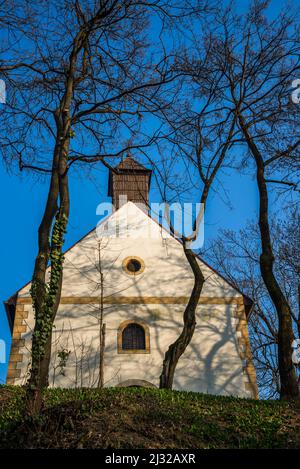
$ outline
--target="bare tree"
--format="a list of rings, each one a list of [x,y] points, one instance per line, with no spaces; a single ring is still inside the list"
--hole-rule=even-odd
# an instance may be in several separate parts
[[[218,94],[220,106],[226,107],[235,113],[240,133],[232,142],[236,147],[236,166],[246,165],[250,168],[254,168],[259,198],[259,216],[258,221],[261,245],[260,264],[261,274],[276,311],[278,322],[278,357],[280,380],[280,396],[287,399],[298,396],[298,389],[295,371],[292,361],[292,347],[293,333],[291,309],[287,298],[279,283],[274,267],[275,253],[272,244],[270,217],[269,186],[275,183],[292,188],[298,187],[294,171],[299,165],[299,107],[292,103],[290,86],[299,71],[300,61],[299,24],[297,20],[299,12],[285,8],[275,19],[269,20],[266,12],[270,2],[257,0],[252,2],[247,12],[240,14],[236,13],[233,3],[219,15],[217,26],[214,30],[208,24],[206,33],[210,40],[210,59],[207,64],[208,71],[219,69],[224,71],[222,78],[218,84]],[[244,159],[240,158],[244,148]]]
[[[18,38],[6,61],[1,60],[1,72],[9,75],[11,85],[10,98],[2,113],[1,126],[1,153],[8,165],[16,162],[21,170],[28,169],[50,176],[50,185],[44,213],[39,229],[38,250],[32,280],[31,294],[35,313],[35,327],[33,332],[31,373],[28,385],[28,409],[35,414],[41,407],[41,389],[48,384],[48,373],[51,350],[52,328],[59,302],[62,282],[63,258],[62,249],[69,216],[70,205],[68,180],[70,169],[75,163],[101,163],[108,166],[107,159],[119,155],[133,144],[128,143],[116,149],[116,141],[122,141],[122,136],[135,134],[140,127],[142,114],[155,113],[167,106],[170,99],[170,88],[163,96],[158,93],[161,86],[172,82],[175,77],[170,68],[164,49],[147,54],[148,44],[146,34],[149,29],[151,15],[156,14],[162,23],[168,11],[167,4],[158,0],[143,2],[133,0],[121,1],[115,0],[58,2],[54,0],[50,3],[40,0],[33,5],[29,2],[14,2],[19,18],[13,30]],[[171,20],[203,9],[203,2],[187,2],[187,5],[175,4],[169,11]]]
[[[182,187],[169,183],[170,174],[169,169],[175,160],[180,166],[185,168],[185,177],[188,181],[187,186],[193,187],[195,199],[201,203],[201,209],[194,223],[193,230],[189,233],[176,232],[168,214],[166,218],[172,233],[182,241],[185,257],[188,262],[193,273],[194,283],[192,292],[183,314],[183,327],[180,335],[169,347],[165,354],[160,381],[160,388],[172,388],[175,370],[180,358],[187,348],[192,339],[196,324],[196,310],[201,294],[205,279],[198,260],[193,249],[193,243],[198,237],[200,224],[203,216],[209,195],[219,171],[223,165],[236,131],[236,116],[230,111],[216,109],[216,83],[221,79],[223,71],[216,70],[213,76],[207,77],[205,70],[205,65],[207,58],[207,50],[203,46],[199,53],[200,58],[197,62],[187,53],[183,54],[176,64],[178,72],[184,74],[183,95],[182,100],[178,99],[171,108],[171,112],[167,116],[169,131],[165,137],[171,150],[167,164],[156,165],[162,199],[167,202],[175,193],[176,201],[187,193]],[[195,100],[197,105],[195,110]]]
[[[260,206],[259,211],[259,227],[261,247],[260,264],[261,275],[276,312],[278,323],[277,342],[281,397],[289,399],[298,396],[297,380],[293,364],[291,343],[294,337],[291,308],[274,269],[275,252],[272,246],[268,190],[267,185],[274,184],[297,191],[297,176],[294,170],[299,168],[299,149],[300,141],[297,126],[299,119],[299,109],[292,104],[290,86],[299,68],[299,26],[293,15],[298,12],[283,13],[273,20],[269,21],[265,12],[270,2],[262,1],[253,1],[248,10],[240,14],[236,13],[235,3],[231,2],[229,6],[219,9],[215,22],[199,27],[198,36],[193,36],[192,47],[184,55],[181,64],[194,87],[183,88],[193,97],[193,115],[186,118],[186,107],[181,104],[178,114],[185,115],[179,126],[171,123],[174,133],[178,136],[178,129],[182,129],[182,142],[189,142],[188,126],[195,122],[194,126],[206,130],[206,135],[200,137],[194,147],[197,158],[193,161],[191,146],[186,153],[188,161],[198,168],[200,179],[204,187],[200,200],[205,201],[212,182],[224,160],[218,161],[221,149],[225,153],[230,149],[230,165],[236,168],[255,167]],[[217,141],[219,145],[214,156],[211,148]],[[202,154],[213,156],[210,161],[203,160]],[[230,123],[230,132],[221,126]],[[210,173],[212,178],[205,176],[204,167]],[[197,107],[203,110],[197,118]],[[219,116],[219,123],[215,125],[215,116]],[[173,353],[170,347],[169,360]],[[172,361],[176,362],[174,351]],[[190,338],[194,331],[190,328]],[[178,349],[175,342],[174,350]]]
[[[257,224],[248,222],[247,228],[242,230],[237,234],[228,230],[223,230],[204,252],[204,256],[234,284],[241,289],[255,301],[249,321],[251,342],[260,395],[266,398],[277,398],[280,394],[280,381],[278,359],[276,351],[278,342],[278,322],[274,305],[271,300],[261,275],[259,257],[260,234]],[[279,283],[289,302],[291,310],[293,329],[295,336],[300,338],[299,329],[299,305],[298,288],[300,276],[299,261],[300,257],[299,250],[300,244],[299,215],[295,209],[287,209],[285,213],[285,219],[279,218],[272,220],[271,231],[275,256],[275,270]],[[299,369],[295,371],[299,374]]]
[[[99,362],[99,370],[98,387],[102,388],[104,384],[104,359],[105,341],[105,337],[106,325],[104,322],[104,278],[102,261],[101,254],[101,240],[99,240],[97,248],[98,252],[98,260],[97,269],[99,273],[100,294],[99,307],[99,319],[98,317],[99,325],[99,343],[100,347]]]

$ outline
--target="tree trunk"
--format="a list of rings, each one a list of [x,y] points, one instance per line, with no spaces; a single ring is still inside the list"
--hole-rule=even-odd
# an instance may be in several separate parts
[[[59,304],[62,282],[62,267],[63,259],[62,250],[69,213],[69,196],[66,154],[68,154],[69,140],[63,142],[59,141],[55,148],[51,181],[48,194],[48,198],[44,215],[39,230],[39,250],[34,269],[31,292],[33,306],[35,313],[35,325],[32,340],[32,352],[30,376],[27,385],[27,411],[32,415],[38,413],[42,404],[42,389],[48,386],[48,377],[51,354],[52,330],[54,321]],[[50,260],[50,281],[46,282],[46,271]],[[58,210],[58,200],[60,205]]]
[[[105,336],[106,326],[103,322],[104,310],[104,276],[102,271],[101,248],[101,244],[99,241],[98,246],[98,266],[100,277],[100,303],[99,307],[100,311],[99,324],[99,344],[100,348],[99,353],[99,366],[98,387],[103,389],[104,383],[104,362],[105,340]]]
[[[73,48],[69,57],[69,67],[65,87],[65,91],[55,115],[57,130],[57,137],[53,160],[51,180],[45,212],[39,231],[39,252],[36,260],[32,282],[31,294],[35,315],[35,324],[32,342],[32,362],[30,376],[27,388],[27,409],[29,413],[36,414],[40,410],[42,402],[42,389],[48,385],[48,378],[51,353],[52,329],[60,299],[62,282],[63,260],[62,250],[64,241],[64,236],[68,222],[70,205],[68,179],[68,160],[70,141],[71,120],[70,111],[74,88],[74,80],[77,58],[83,44],[83,31],[79,31],[75,39]],[[46,285],[46,270],[50,259],[50,280]]]
[[[160,388],[172,389],[175,370],[180,357],[185,351],[193,336],[196,324],[196,309],[198,304],[202,289],[205,280],[195,254],[184,246],[184,252],[194,274],[194,285],[192,293],[183,315],[184,325],[181,334],[174,343],[169,346],[169,348],[165,354],[162,372],[160,376]]]
[[[38,241],[39,249],[34,268],[32,283],[36,285],[36,291],[33,300],[33,306],[35,313],[35,325],[32,340],[32,354],[30,376],[28,381],[27,398],[27,410],[31,413],[36,413],[39,409],[41,405],[41,387],[48,385],[48,380],[41,371],[44,368],[43,359],[44,354],[39,354],[38,338],[42,331],[42,325],[44,304],[46,292],[46,284],[45,279],[47,266],[49,261],[50,249],[50,245],[49,241],[52,224],[58,209],[59,181],[58,169],[59,153],[59,145],[57,142],[54,152],[51,180],[45,210],[38,232]],[[49,353],[47,346],[44,353]]]
[[[296,320],[297,326],[298,337],[300,340],[300,285],[298,285],[298,315],[297,322]]]
[[[281,399],[292,399],[298,397],[299,393],[295,370],[292,359],[292,349],[291,345],[294,338],[291,313],[290,307],[274,274],[274,258],[271,241],[269,221],[268,195],[264,172],[265,170],[263,159],[258,148],[250,135],[246,124],[241,116],[239,116],[240,124],[255,161],[257,170],[256,176],[259,195],[259,225],[262,250],[260,258],[260,266],[261,274],[277,313],[278,319],[278,357],[280,381],[281,386],[280,391],[280,395]]]
[[[99,361],[100,359],[99,366],[99,379],[98,386],[99,388],[103,388],[104,386],[104,361],[105,341],[105,337],[106,325],[104,322],[101,327],[101,333],[100,350],[100,354]]]

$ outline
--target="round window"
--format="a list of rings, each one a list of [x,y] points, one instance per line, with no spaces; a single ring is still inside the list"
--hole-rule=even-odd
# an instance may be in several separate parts
[[[123,268],[127,274],[134,275],[136,275],[142,273],[144,269],[144,263],[141,258],[135,257],[127,257],[123,262]]]
[[[129,271],[134,273],[138,272],[141,268],[142,267],[140,261],[139,261],[136,259],[130,259],[126,266]]]

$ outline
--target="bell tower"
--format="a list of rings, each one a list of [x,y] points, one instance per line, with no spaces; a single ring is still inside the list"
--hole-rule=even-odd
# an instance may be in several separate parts
[[[129,155],[115,167],[113,172],[111,169],[109,173],[108,195],[112,197],[112,202],[116,210],[125,202],[130,201],[137,204],[143,204],[148,208],[150,182],[151,178],[152,170],[146,168],[139,163]]]

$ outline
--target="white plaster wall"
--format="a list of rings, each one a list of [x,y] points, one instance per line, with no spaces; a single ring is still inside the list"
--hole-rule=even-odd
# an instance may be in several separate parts
[[[105,368],[105,386],[115,386],[128,379],[144,379],[158,386],[163,357],[168,347],[181,331],[182,323],[183,305],[105,305],[104,320],[106,327]],[[175,374],[174,389],[230,395],[251,396],[244,390],[242,364],[237,349],[234,313],[235,305],[199,305],[197,313],[197,326],[191,343],[180,360]],[[56,373],[55,386],[67,387],[82,386],[93,386],[97,385],[99,358],[99,338],[96,305],[61,305],[58,312],[53,333],[52,360],[50,372],[50,385],[53,385],[54,369],[58,362],[57,354],[59,350],[65,349],[71,352],[65,370],[65,376]],[[150,330],[150,354],[117,354],[117,331],[120,323],[128,319],[147,322]],[[25,356],[22,365],[22,378],[19,383],[24,381],[30,356],[31,334],[28,333],[22,337],[26,338]],[[33,326],[32,307],[28,322],[31,329]]]
[[[99,275],[96,265],[98,258],[97,245],[101,238],[101,262],[104,273],[104,296],[189,296],[193,285],[193,278],[180,243],[163,233],[158,225],[150,219],[131,202],[110,217],[110,225],[105,233],[111,235],[111,226],[119,216],[119,231],[123,237],[106,236],[102,233],[98,239],[94,230],[66,253],[62,296],[99,296]],[[128,379],[143,379],[158,385],[164,353],[181,331],[184,305],[141,304],[137,305],[105,305],[104,318],[106,325],[105,369],[105,386],[114,386]],[[237,349],[234,313],[235,305],[199,305],[197,312],[197,326],[191,343],[179,362],[175,375],[174,388],[216,394],[251,396],[244,390],[242,364]],[[78,386],[95,386],[97,382],[99,353],[99,334],[97,305],[63,305],[59,307],[54,327],[50,381],[52,386],[54,370],[58,362],[57,356],[58,350],[65,349],[71,352],[63,376],[56,370],[55,386],[69,387]],[[117,331],[120,323],[128,319],[145,321],[150,329],[150,354],[117,354]],[[206,279],[202,295],[209,297],[240,297],[239,293],[203,263],[199,261]],[[140,276],[129,276],[122,270],[122,260],[130,255],[141,257],[145,263],[145,270]],[[25,358],[21,364],[22,376],[18,383],[24,381],[28,365],[31,342],[31,331],[34,324],[32,307],[26,306],[29,311],[28,324],[29,331],[23,337],[26,341],[24,350]],[[19,296],[28,296],[30,284],[20,291]],[[128,232],[125,238],[125,219],[128,215]],[[147,236],[150,229],[152,237]]]
[[[99,296],[99,275],[95,265],[98,261],[98,244],[100,241],[101,262],[105,272],[104,295],[139,296],[189,296],[193,285],[193,275],[184,255],[181,244],[167,233],[154,221],[142,212],[135,204],[129,202],[102,224],[98,234],[95,229],[65,253],[64,278],[62,296]],[[206,279],[202,294],[203,296],[224,297],[240,296],[240,294],[223,279],[200,260],[199,263]],[[122,260],[131,255],[141,257],[145,263],[145,270],[140,276],[129,276],[122,270]],[[29,295],[30,283],[19,292],[20,297]],[[117,223],[119,235],[111,234]],[[104,230],[107,224],[109,229]]]

